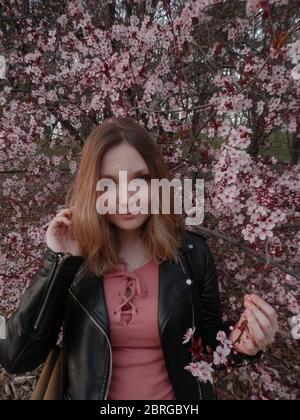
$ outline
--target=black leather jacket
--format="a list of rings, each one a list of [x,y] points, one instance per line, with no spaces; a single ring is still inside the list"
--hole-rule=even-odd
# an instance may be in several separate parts
[[[56,343],[61,326],[63,323],[63,398],[75,400],[100,400],[107,399],[110,383],[113,363],[108,316],[103,287],[103,278],[82,272],[80,268],[84,261],[83,257],[69,256],[54,252],[47,247],[44,253],[41,265],[22,297],[18,308],[6,322],[6,339],[0,339],[0,363],[8,372],[20,374],[33,370],[45,361],[50,350]],[[228,332],[228,328],[222,321],[219,292],[214,259],[204,237],[186,230],[182,238],[182,245],[180,250],[182,265],[169,261],[161,262],[159,270],[159,305],[158,309],[159,331],[167,371],[177,399],[186,400],[213,399],[214,395],[208,382],[200,385],[194,376],[184,368],[191,360],[190,343],[182,344],[184,334],[192,324],[194,314],[195,338],[201,336],[204,343],[209,345],[214,349],[217,344],[215,336],[222,329]],[[236,367],[255,360],[261,355],[260,351],[257,356],[245,356],[238,353],[235,357]]]

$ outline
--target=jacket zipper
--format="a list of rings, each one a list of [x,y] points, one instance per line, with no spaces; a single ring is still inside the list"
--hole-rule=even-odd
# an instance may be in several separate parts
[[[194,308],[191,292],[191,288],[189,286],[189,293],[191,305],[192,311],[192,329],[194,329],[195,325],[195,321]],[[179,256],[179,261],[182,269],[185,275],[189,275],[186,272],[186,271],[182,263],[182,261],[180,257]]]
[[[191,293],[191,289],[189,287],[189,293],[192,310],[192,327],[193,331],[195,327],[195,322],[194,307]],[[197,378],[197,383],[199,394],[199,400],[202,400],[203,398],[202,393],[201,386],[198,379]],[[179,256],[179,261],[182,269],[185,274],[187,275],[186,271],[183,265],[180,257]],[[191,262],[190,261],[188,257],[189,263]],[[191,268],[191,266],[190,269],[192,272]],[[190,264],[188,265],[190,266]]]
[[[112,350],[110,341],[107,335],[103,329],[100,325],[89,312],[81,303],[71,288],[68,289],[70,293],[73,298],[81,308],[87,315],[89,318],[103,334],[107,340],[109,346],[110,354],[109,378],[109,379],[107,383],[105,391],[104,400],[108,399],[107,398],[110,385],[111,381],[112,371]]]
[[[55,283],[55,280],[58,274],[59,273],[64,261],[69,257],[69,254],[62,254],[60,253],[56,255],[56,259],[50,278],[48,287],[42,300],[42,303],[40,308],[35,322],[33,328],[35,331],[39,328],[43,318],[48,302],[49,299]]]
[[[199,393],[199,400],[202,400],[203,399],[202,396],[201,386],[199,382],[199,380],[197,380],[197,382]]]

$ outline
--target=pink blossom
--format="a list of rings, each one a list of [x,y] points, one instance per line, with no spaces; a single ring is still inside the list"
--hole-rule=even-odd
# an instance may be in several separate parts
[[[300,63],[298,64],[293,68],[291,73],[292,77],[294,80],[299,81],[300,79]]]
[[[295,326],[294,326],[291,331],[291,333],[292,337],[296,340],[299,340],[300,338],[300,324],[299,324]]]
[[[213,354],[214,358],[214,359],[213,363],[216,365],[225,364],[227,360],[227,356],[231,353],[231,350],[229,346],[228,346],[225,342],[223,346],[217,346],[217,347]]]
[[[274,226],[274,224],[260,224],[259,226],[254,229],[255,234],[259,237],[260,240],[264,241],[267,237],[271,237],[273,236],[273,232],[272,230]]]
[[[219,331],[217,334],[216,339],[222,343],[224,343],[226,339],[226,333],[223,331]]]
[[[300,39],[299,39],[292,44],[291,45],[289,49],[288,54],[291,59],[293,64],[297,64],[300,63]]]
[[[6,61],[4,56],[2,55],[0,55],[0,79],[5,79],[6,71]]]
[[[298,340],[300,339],[300,314],[292,316],[288,320],[288,322],[290,326],[291,330],[291,334],[293,338],[293,339]]]
[[[191,339],[195,331],[195,326],[192,330],[192,328],[188,328],[185,334],[184,335],[183,340],[184,338],[183,344],[184,344],[188,343]]]
[[[183,368],[189,371],[190,371],[192,375],[198,378],[201,382],[205,382],[209,381],[213,384],[213,377],[212,379],[213,369],[210,364],[204,361],[200,361],[202,362],[192,362],[188,365]]]

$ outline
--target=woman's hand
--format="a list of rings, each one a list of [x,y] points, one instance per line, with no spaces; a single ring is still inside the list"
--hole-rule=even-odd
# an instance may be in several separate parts
[[[75,256],[80,256],[80,250],[73,231],[72,211],[74,207],[69,208],[71,209],[64,209],[59,212],[52,221],[49,226],[46,233],[46,241],[47,245],[52,251],[57,252],[70,253]]]
[[[279,328],[276,313],[272,306],[255,294],[245,295],[244,300],[245,311],[243,313],[239,321],[231,333],[230,338],[233,343],[236,350],[247,355],[254,355],[261,350],[265,350],[267,345],[274,342],[275,336]]]

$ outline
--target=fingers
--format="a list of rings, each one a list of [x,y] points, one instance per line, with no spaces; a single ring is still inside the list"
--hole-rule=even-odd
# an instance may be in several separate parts
[[[67,225],[68,228],[72,223],[73,222],[66,217],[64,216],[57,216],[53,221],[53,226],[55,227],[59,226],[63,226]]]
[[[253,355],[257,353],[258,349],[258,348],[255,342],[251,339],[251,334],[248,325],[244,332],[242,341],[244,345],[247,349],[248,350],[248,354],[252,354]]]
[[[257,295],[253,294],[249,295],[248,294],[249,300],[250,300],[262,311],[265,313],[265,314],[269,319],[275,330],[278,330],[278,322],[277,315],[273,307]]]
[[[245,302],[245,307],[250,310],[258,322],[264,334],[267,339],[268,343],[272,343],[274,341],[274,337],[275,333],[273,326],[269,318],[255,305],[246,299]]]
[[[244,330],[242,336],[241,335],[241,331],[236,327],[241,323],[238,323],[231,333],[230,335],[230,339],[235,349],[236,350],[242,353],[249,355],[254,355],[257,353],[258,349],[255,343],[251,337],[251,336],[248,325]],[[247,319],[247,318],[243,312],[240,322],[241,321],[243,321]]]
[[[73,213],[73,210],[74,206],[70,207],[72,208],[63,209],[57,213],[56,217],[61,216],[65,216],[69,218],[71,218]]]
[[[251,334],[252,338],[259,349],[264,349],[267,343],[266,340],[265,335],[260,325],[253,314],[251,310],[247,309],[245,312],[248,322],[248,327]]]

